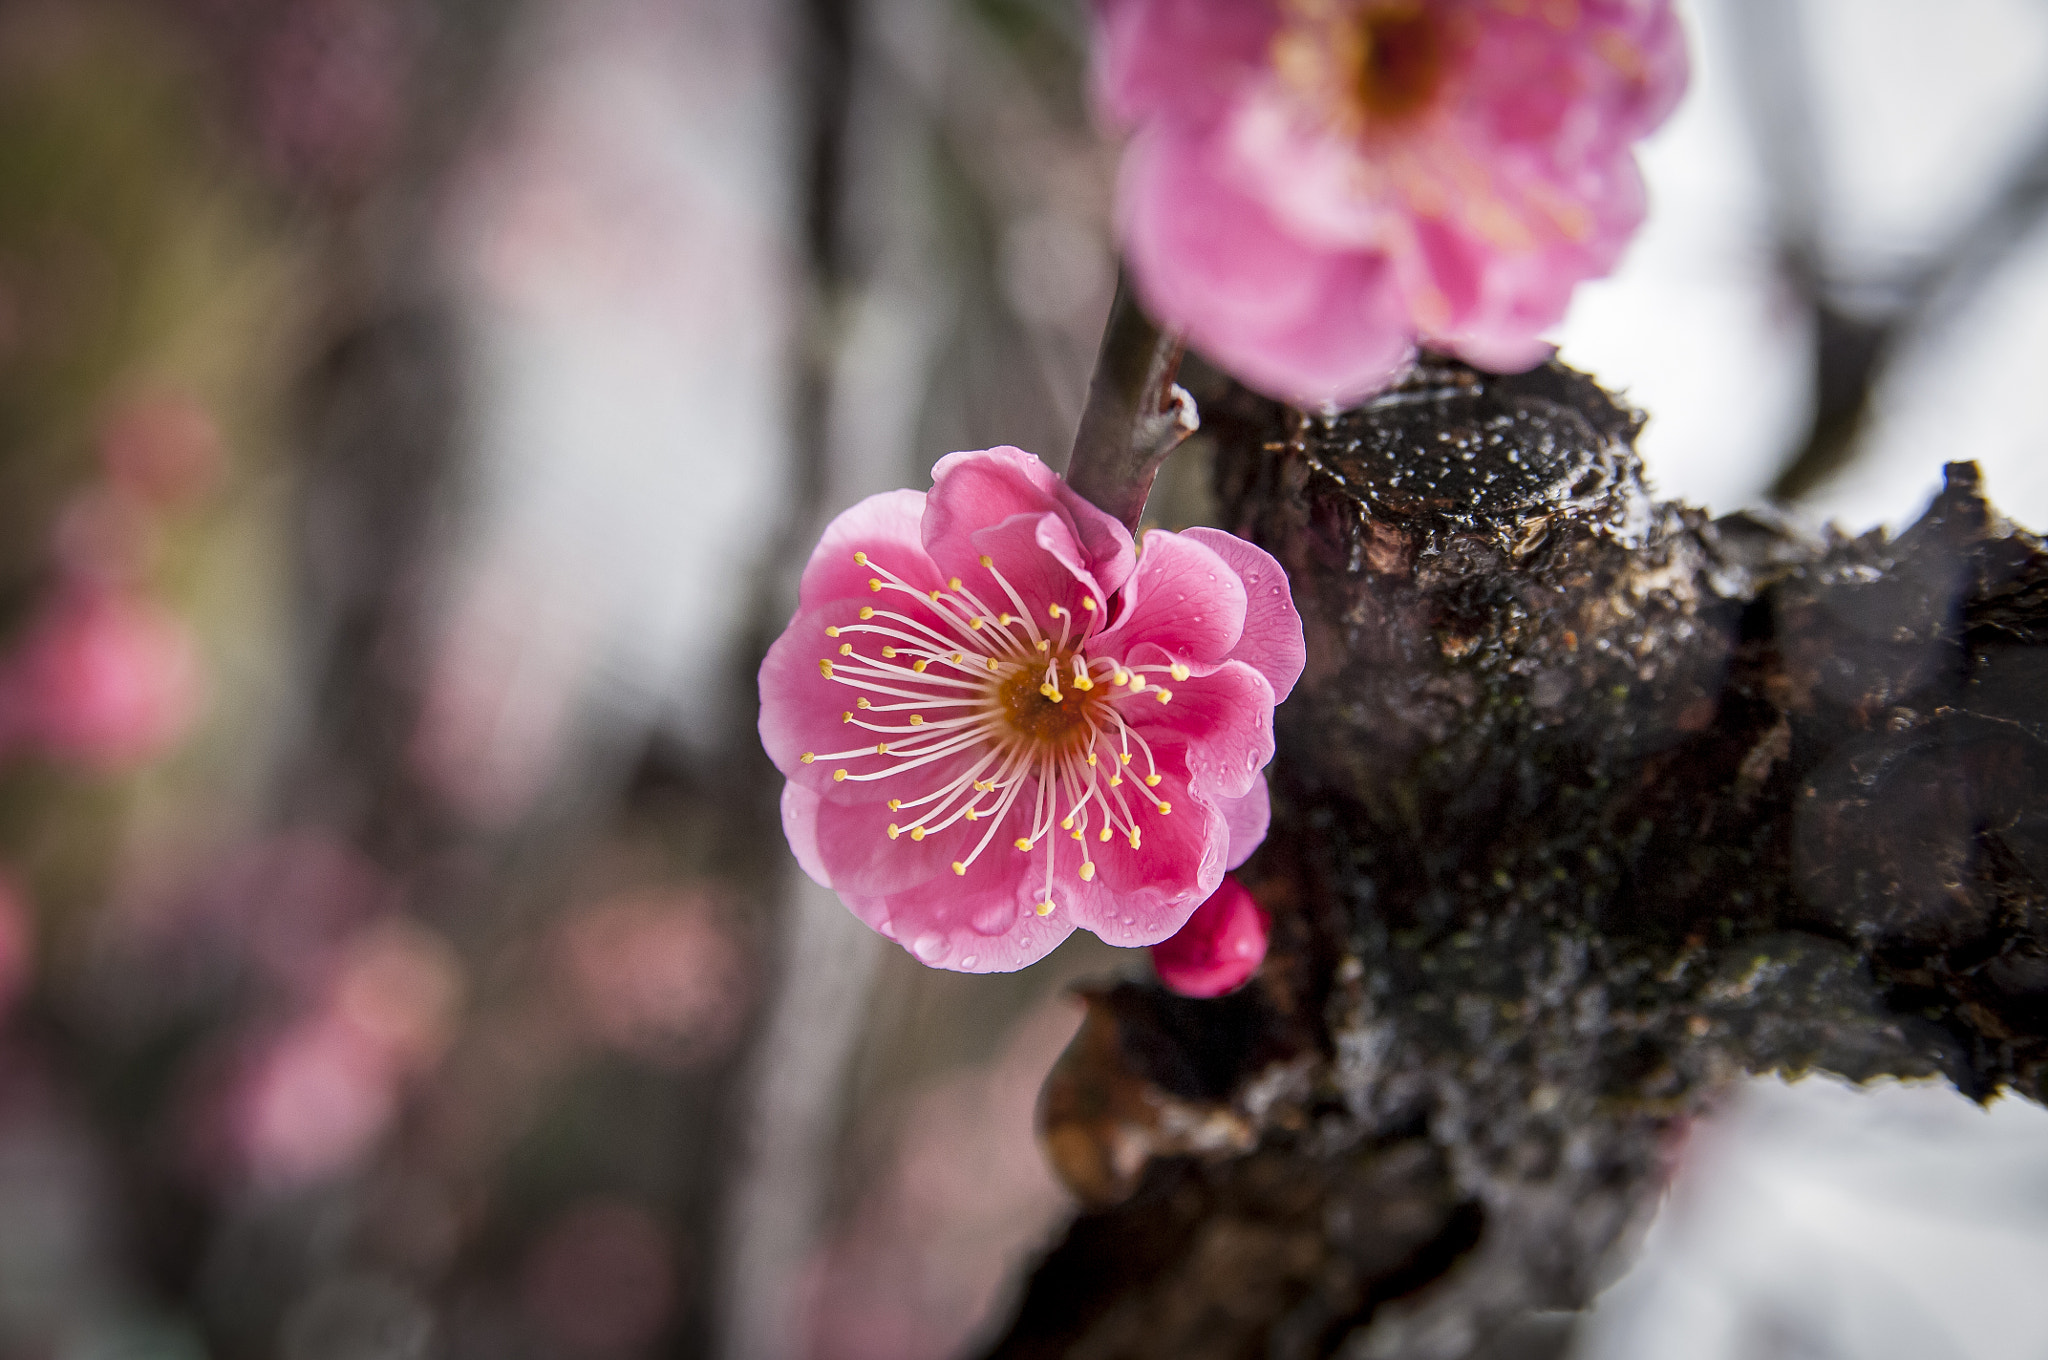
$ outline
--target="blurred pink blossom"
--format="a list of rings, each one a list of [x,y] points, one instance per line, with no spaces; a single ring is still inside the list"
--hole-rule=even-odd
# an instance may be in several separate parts
[[[1128,262],[1147,308],[1249,384],[1299,405],[1355,400],[1391,380],[1419,341],[1500,371],[1527,368],[1548,354],[1538,335],[1561,318],[1575,284],[1610,271],[1645,212],[1631,145],[1665,118],[1688,80],[1683,36],[1666,0],[1097,0],[1096,84],[1102,108],[1134,133],[1122,166],[1118,208]]]
[[[573,916],[563,928],[577,1006],[595,1038],[651,1062],[671,1066],[687,1065],[723,1052],[737,1036],[746,1003],[746,963],[735,943],[713,917],[710,902],[697,892],[653,891],[616,899]]]
[[[1281,566],[1259,548],[1215,529],[1149,533],[1140,557],[1122,523],[1083,500],[1028,452],[1000,448],[949,455],[938,464],[930,496],[906,490],[868,498],[829,525],[801,580],[799,610],[760,668],[762,742],[786,779],[783,824],[800,865],[865,921],[928,965],[970,972],[1010,971],[1040,959],[1079,925],[1118,945],[1147,945],[1169,936],[1266,834],[1267,801],[1260,769],[1272,756],[1272,713],[1303,667],[1303,632]]]
[[[528,1314],[569,1353],[579,1357],[640,1355],[666,1325],[675,1305],[677,1264],[670,1233],[641,1206],[623,1200],[589,1199],[572,1206],[549,1227],[528,1258],[523,1274],[523,1305]]]
[[[1152,959],[1162,984],[1182,996],[1206,998],[1220,996],[1241,986],[1256,973],[1267,951],[1271,919],[1234,875],[1226,875],[1216,892],[1205,901],[1176,935],[1152,948]]]
[[[0,1020],[26,989],[31,979],[33,960],[33,922],[27,900],[11,877],[0,872]]]
[[[321,186],[344,191],[359,189],[375,175],[392,151],[402,123],[404,87],[411,74],[412,49],[404,20],[407,9],[393,0],[287,0],[273,7],[277,19],[260,52],[254,97],[263,146],[275,169]]]
[[[189,630],[180,618],[132,593],[79,583],[63,587],[0,669],[0,735],[59,759],[102,772],[120,771],[160,756],[185,735],[200,710],[199,662]]]
[[[463,983],[459,967],[446,943],[418,926],[393,920],[368,927],[344,949],[322,1003],[258,1050],[229,1096],[229,1133],[241,1161],[255,1181],[273,1187],[287,1187],[335,1175],[362,1156],[391,1123],[405,1080],[433,1068],[449,1041]]]

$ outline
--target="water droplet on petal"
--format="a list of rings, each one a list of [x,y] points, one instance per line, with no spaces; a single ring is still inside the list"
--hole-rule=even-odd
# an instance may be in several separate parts
[[[970,917],[970,925],[975,931],[984,935],[999,935],[1011,928],[1017,917],[1018,908],[1013,901],[999,899],[977,909]]]
[[[972,968],[978,963],[978,956],[970,954],[963,957],[961,963],[963,968]]]
[[[880,933],[886,938],[894,941],[897,937],[893,921],[885,920],[880,927]]]
[[[925,963],[930,964],[943,955],[945,943],[943,937],[936,933],[926,933],[913,942],[911,949],[915,956]]]

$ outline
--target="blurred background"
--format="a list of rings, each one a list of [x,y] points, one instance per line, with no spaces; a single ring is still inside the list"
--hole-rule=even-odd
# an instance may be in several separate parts
[[[752,666],[791,608],[795,574],[825,518],[867,493],[923,482],[939,454],[1006,441],[1063,460],[1113,285],[1112,146],[1089,119],[1080,0],[0,0],[0,1360],[388,1360],[696,1356],[757,1360],[934,1360],[972,1349],[1070,1208],[1032,1141],[1036,1088],[1079,1019],[1067,986],[1148,967],[1084,934],[1023,975],[972,978],[923,970],[794,871],[775,816],[779,781],[754,744]],[[1687,102],[1643,152],[1653,215],[1615,278],[1585,288],[1558,337],[1564,354],[1652,413],[1642,447],[1660,492],[1726,511],[1775,499],[1853,531],[1911,521],[1951,457],[1980,460],[1998,506],[2026,526],[2048,522],[2048,4],[2030,0],[1682,0],[1697,65]],[[1758,1081],[1698,1130],[1646,1255],[1575,1332],[1584,1360],[2048,1359],[2048,1113],[2010,1100],[1979,1109],[1944,1087],[1853,1089]],[[1152,509],[1169,526],[1209,514],[1200,439],[1171,464]]]

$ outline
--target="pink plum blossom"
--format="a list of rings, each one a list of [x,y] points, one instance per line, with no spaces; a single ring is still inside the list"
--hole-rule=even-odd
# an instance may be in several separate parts
[[[1270,918],[1234,875],[1226,875],[1217,890],[1198,908],[1176,935],[1152,947],[1152,959],[1162,984],[1182,996],[1205,998],[1220,996],[1244,984],[1256,973],[1266,954],[1270,932]]]
[[[1355,400],[1392,380],[1418,341],[1494,370],[1525,369],[1548,355],[1538,335],[1561,318],[1575,284],[1609,272],[1644,214],[1644,194],[1631,146],[1667,116],[1688,80],[1684,39],[1667,0],[1097,0],[1096,85],[1105,113],[1134,132],[1122,165],[1118,210],[1128,265],[1146,308],[1248,384],[1302,405]]]
[[[889,492],[858,504],[829,525],[802,578],[798,611],[761,666],[760,735],[786,780],[783,825],[800,864],[868,924],[929,965],[970,972],[1011,971],[1041,958],[1078,925],[1117,945],[1146,946],[1170,936],[1265,835],[1268,811],[1261,769],[1273,754],[1272,711],[1298,679],[1306,652],[1283,569],[1266,552],[1219,530],[1148,533],[1139,553],[1123,524],[1079,497],[1030,453],[1005,447],[949,455],[936,466],[931,493]]]
[[[26,744],[52,757],[103,772],[122,770],[157,757],[183,737],[198,712],[200,693],[198,661],[189,630],[180,619],[137,595],[118,589],[76,583],[61,590],[0,670],[0,738]]]

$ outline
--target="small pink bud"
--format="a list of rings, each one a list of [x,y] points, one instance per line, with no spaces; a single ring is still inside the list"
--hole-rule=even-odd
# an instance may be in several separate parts
[[[1235,877],[1227,874],[1218,888],[1194,913],[1177,934],[1152,947],[1153,962],[1162,984],[1179,995],[1201,998],[1218,997],[1243,985],[1257,971],[1266,954],[1270,932],[1270,917]]]

